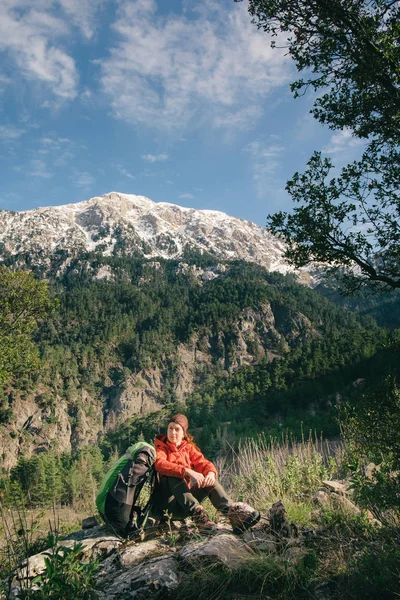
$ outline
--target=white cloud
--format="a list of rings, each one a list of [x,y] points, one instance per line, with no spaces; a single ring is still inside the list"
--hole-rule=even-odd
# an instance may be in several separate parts
[[[0,5],[0,51],[4,51],[15,66],[19,74],[29,81],[39,82],[57,99],[57,103],[73,99],[77,96],[78,72],[74,59],[65,47],[73,36],[75,26],[79,29],[82,35],[88,40],[92,37],[96,27],[98,10],[108,0],[1,0]],[[7,77],[0,79],[0,87],[7,83]],[[52,106],[53,102],[47,100],[42,106]]]
[[[246,106],[236,111],[218,111],[215,115],[213,125],[218,128],[228,128],[236,130],[244,130],[248,129],[250,123],[256,122],[262,116],[262,110],[261,106]]]
[[[281,164],[281,158],[284,151],[285,147],[275,141],[267,144],[258,140],[250,143],[243,149],[252,155],[253,159],[253,171],[254,179],[262,179],[265,175],[274,173]]]
[[[39,2],[35,7],[29,1],[19,0],[3,0],[0,6],[0,50],[6,51],[15,63],[18,69],[26,79],[39,81],[47,85],[54,95],[63,99],[75,98],[78,76],[74,61],[64,50],[54,44],[55,39],[68,33],[68,29],[63,20],[50,14],[46,10],[52,3],[47,1],[46,6]]]
[[[124,176],[130,179],[135,179],[137,178],[121,165],[116,165],[117,170]]]
[[[80,95],[80,97],[83,102],[88,104],[92,102],[93,100],[93,93],[89,88],[85,88]]]
[[[192,194],[188,193],[183,193],[179,195],[179,198],[182,199],[193,199],[196,197]]]
[[[71,143],[71,141],[69,138],[57,137],[55,138],[50,136],[46,136],[41,138],[41,140],[42,144],[58,148],[63,145]]]
[[[281,166],[283,154],[286,148],[279,141],[279,137],[275,135],[269,136],[268,141],[256,140],[248,144],[243,150],[252,156],[251,166],[253,179],[258,197],[265,197],[271,189],[281,185],[276,178],[276,173]]]
[[[279,157],[285,149],[283,145],[276,143],[271,143],[266,145],[259,141],[253,141],[246,146],[245,150],[251,153],[255,157],[257,161],[262,161],[268,164],[268,159],[273,159]]]
[[[165,153],[161,153],[156,155],[151,154],[141,155],[141,158],[146,161],[152,163],[157,162],[164,161],[168,159],[168,154]]]
[[[0,93],[12,82],[11,78],[1,73],[0,74]]]
[[[78,187],[85,188],[89,187],[95,183],[95,179],[92,175],[87,172],[82,172],[75,170],[72,178],[74,182],[74,184]]]
[[[30,161],[30,170],[28,174],[33,177],[36,177],[44,179],[48,179],[53,177],[53,173],[49,172],[45,161],[39,159],[35,159]]]
[[[97,20],[98,12],[107,1],[108,0],[59,0],[59,3],[63,10],[70,19],[74,25],[80,29],[82,33],[88,40],[92,38],[97,26]]]
[[[0,125],[0,142],[9,141],[14,141],[19,139],[25,132],[25,130],[21,128],[10,125]]]
[[[59,167],[65,166],[75,158],[75,143],[68,138],[47,136],[41,138],[38,153],[43,156],[49,155],[53,157],[52,162],[54,166]]]
[[[114,29],[120,39],[110,51],[109,57],[99,62],[101,69],[101,81],[105,95],[109,98],[115,116],[128,122],[166,129],[182,129],[195,119],[198,126],[206,122],[216,127],[244,129],[254,122],[260,114],[264,100],[275,89],[287,84],[291,77],[293,66],[289,57],[284,57],[284,51],[271,50],[267,35],[252,24],[245,4],[234,4],[225,10],[216,3],[205,2],[194,20],[184,16],[158,16],[155,0],[125,0],[121,3]],[[198,9],[198,4],[191,1],[191,6]]]
[[[353,136],[350,129],[346,128],[333,134],[328,145],[323,148],[322,152],[326,154],[342,154],[346,153],[350,150],[361,147],[365,145],[365,141],[362,140]]]

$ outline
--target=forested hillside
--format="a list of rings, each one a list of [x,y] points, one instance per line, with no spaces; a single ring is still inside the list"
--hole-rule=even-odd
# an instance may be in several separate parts
[[[354,393],[354,380],[371,376],[371,361],[377,366],[379,361],[373,357],[389,343],[389,334],[374,321],[338,307],[313,290],[297,284],[294,277],[270,273],[261,267],[241,262],[216,264],[212,256],[193,253],[181,261],[146,261],[142,259],[105,257],[98,254],[86,254],[73,261],[65,272],[57,276],[55,269],[49,286],[59,305],[37,331],[36,340],[42,361],[41,369],[27,378],[16,380],[5,389],[2,402],[3,469],[14,465],[19,455],[30,456],[44,451],[57,453],[76,451],[100,441],[107,455],[140,434],[152,435],[159,427],[167,412],[175,406],[184,404],[205,448],[215,455],[227,441],[223,424],[230,421],[229,442],[262,430],[275,434],[288,427],[295,432],[312,428],[331,436],[338,433],[333,414],[337,399]]]

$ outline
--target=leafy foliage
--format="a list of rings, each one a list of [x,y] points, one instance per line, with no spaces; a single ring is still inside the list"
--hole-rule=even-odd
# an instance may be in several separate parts
[[[50,314],[55,305],[49,294],[47,283],[35,279],[31,273],[25,271],[13,272],[3,266],[0,266],[0,387],[17,376],[38,368],[39,362],[38,350],[32,339],[33,332],[37,329],[38,322]]]
[[[48,533],[46,547],[49,548],[44,554],[45,569],[43,573],[32,580],[32,587],[22,590],[18,596],[22,600],[57,600],[61,598],[68,600],[98,600],[98,595],[95,590],[96,576],[98,569],[98,563],[94,560],[87,562],[82,562],[81,558],[84,547],[81,543],[76,542],[72,548],[60,544],[57,533],[52,531]]]
[[[97,493],[97,490],[107,466],[104,461],[100,448],[96,446],[89,446],[75,453],[65,453],[58,455],[54,452],[47,452],[29,457],[20,457],[16,465],[12,470],[9,477],[4,477],[0,482],[3,493],[3,502],[8,506],[14,506],[16,499],[25,506],[51,506],[63,504],[91,508]]]
[[[355,161],[343,169],[339,177],[332,177],[331,172],[333,165],[331,159],[322,157],[317,151],[308,162],[308,168],[304,174],[296,173],[286,186],[294,202],[301,205],[294,207],[293,213],[278,212],[268,218],[268,225],[272,232],[283,235],[288,245],[286,256],[295,266],[300,267],[315,261],[327,263],[327,276],[336,274],[341,276],[342,289],[349,293],[355,292],[367,283],[386,289],[400,288],[400,209],[398,192],[400,180],[400,152],[392,148],[385,150],[372,143],[360,161]]]
[[[313,261],[329,263],[328,274],[345,275],[341,289],[350,294],[363,285],[377,285],[389,289],[400,287],[399,271],[400,259],[400,212],[398,190],[400,186],[399,154],[400,126],[400,55],[399,33],[400,9],[398,1],[382,0],[344,1],[309,0],[249,0],[249,11],[257,25],[276,38],[272,44],[284,42],[299,71],[305,71],[308,77],[297,80],[290,85],[295,97],[303,94],[310,87],[319,93],[310,112],[322,123],[367,141],[362,158],[345,167],[336,179],[331,176],[332,162],[317,152],[311,157],[305,174],[296,173],[286,186],[296,205],[292,214],[281,212],[268,217],[267,224],[271,231],[284,237],[288,245],[287,258],[296,266],[306,265]]]
[[[396,380],[393,376],[389,376],[382,382],[363,391],[356,405],[345,405],[340,409],[344,439],[348,442],[351,456],[353,460],[355,496],[361,504],[372,509],[376,513],[390,509],[395,510],[400,518],[400,426],[400,389]],[[374,463],[376,467],[369,474],[365,474],[364,467],[370,462]]]
[[[399,140],[400,83],[399,2],[390,0],[334,1],[318,0],[249,0],[249,11],[257,25],[277,39],[279,44],[286,36],[286,46],[298,70],[307,72],[307,78],[296,81],[290,86],[296,97],[311,87],[316,91],[323,90],[324,94],[319,93],[312,110],[315,118],[335,129],[351,128],[358,137],[365,138],[373,136],[382,141]]]

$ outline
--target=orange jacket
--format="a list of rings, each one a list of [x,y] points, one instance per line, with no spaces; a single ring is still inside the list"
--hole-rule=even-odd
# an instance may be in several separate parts
[[[166,434],[161,434],[156,436],[155,440],[156,458],[154,466],[156,470],[160,475],[184,478],[190,488],[190,476],[185,476],[186,469],[189,468],[206,476],[209,472],[213,472],[217,477],[217,471],[213,463],[207,460],[202,453],[198,450],[190,443],[183,439],[178,448],[168,440]]]

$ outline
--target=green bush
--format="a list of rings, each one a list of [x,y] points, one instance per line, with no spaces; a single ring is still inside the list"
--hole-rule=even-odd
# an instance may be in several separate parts
[[[43,573],[33,579],[31,588],[21,590],[17,597],[23,600],[58,600],[62,598],[66,600],[98,600],[98,595],[95,591],[96,575],[99,568],[97,561],[82,562],[81,558],[84,545],[75,542],[73,549],[58,544],[58,535],[50,531],[47,537],[46,545],[50,549],[45,552],[45,569]]]
[[[399,517],[400,510],[400,389],[394,376],[388,376],[384,381],[364,391],[360,396],[357,404],[351,406],[347,404],[341,408],[340,414],[342,423],[343,436],[349,447],[350,466],[353,472],[353,482],[355,498],[362,506],[370,508],[375,513],[391,509]],[[365,466],[371,462],[377,466],[370,475],[365,474]]]

